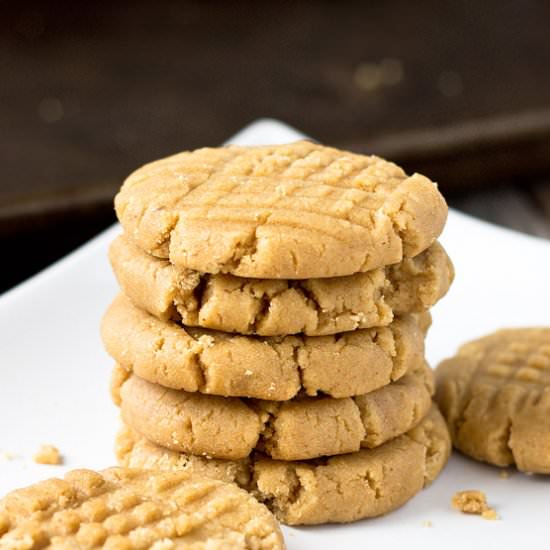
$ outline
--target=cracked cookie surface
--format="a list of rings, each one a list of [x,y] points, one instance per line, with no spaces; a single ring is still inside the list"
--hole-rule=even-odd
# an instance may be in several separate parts
[[[201,328],[183,327],[172,322],[162,321],[132,305],[126,297],[119,295],[103,317],[101,332],[106,349],[118,364],[146,380],[169,388],[225,396],[248,397],[278,401],[289,400],[302,391],[311,396],[323,393],[335,398],[359,395],[372,391],[400,378],[409,370],[421,367],[424,362],[424,333],[430,313],[399,317],[386,327],[359,330],[328,336],[309,337],[305,336],[263,337],[233,335]]]
[[[440,234],[446,220],[447,206],[436,185],[420,174],[408,176],[396,165],[377,157],[355,154],[304,141],[284,145],[208,148],[178,154],[143,166],[128,177],[114,201],[117,215],[128,236],[143,250],[161,258],[168,258],[176,266],[207,273],[230,273],[241,277],[297,279],[351,275],[401,261],[405,257],[415,256],[430,246]]]
[[[116,402],[120,405],[122,419],[131,428],[152,442],[172,450],[216,458],[235,459],[245,458],[257,449],[277,460],[301,460],[356,452],[362,447],[374,448],[408,431],[418,424],[430,408],[434,386],[432,369],[426,365],[417,371],[409,373],[397,381],[373,392],[355,397],[338,399],[301,397],[285,402],[262,401],[251,399],[229,398],[172,390],[145,381],[131,374],[126,380],[119,373],[120,366],[114,372],[112,387]]]
[[[325,335],[365,328],[388,325],[394,316],[425,311],[436,303],[447,291],[454,277],[453,266],[443,247],[437,242],[414,258],[407,258],[398,264],[345,277],[301,280],[263,280],[238,277],[227,274],[212,275],[185,269],[180,271],[168,261],[156,258],[144,252],[122,234],[111,244],[109,255],[112,267],[123,292],[137,306],[162,320],[172,320],[187,326],[199,326],[220,331],[271,336],[301,333],[308,335]]]
[[[502,330],[462,346],[455,357],[443,361],[436,370],[437,389],[436,398],[448,423],[454,444],[462,452],[476,459],[500,466],[516,465],[521,471],[550,474],[550,328],[526,328]]]
[[[24,550],[43,548],[91,548],[146,550],[220,550],[228,548],[258,550],[281,550],[285,547],[278,523],[270,512],[245,491],[236,486],[213,479],[193,476],[187,471],[158,472],[137,469],[111,468],[100,472],[85,470],[75,470],[66,474],[64,479],[53,478],[12,492],[0,501],[0,548]]]
[[[245,460],[233,461],[206,458],[175,452],[152,444],[125,426],[117,438],[117,456],[121,464],[166,470],[183,470],[236,483],[251,492],[257,499],[266,504],[280,521],[289,525],[335,523],[343,523],[386,514],[402,505],[438,476],[448,459],[451,445],[447,428],[437,408],[433,405],[425,418],[412,430],[374,449],[365,449],[345,455],[309,461],[277,461],[258,453]]]

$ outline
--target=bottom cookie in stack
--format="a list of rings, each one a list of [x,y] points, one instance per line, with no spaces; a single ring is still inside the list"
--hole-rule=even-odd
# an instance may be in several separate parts
[[[125,466],[165,470],[186,470],[194,474],[236,483],[250,492],[269,507],[280,521],[290,525],[352,522],[359,519],[383,515],[401,506],[437,477],[447,461],[451,446],[447,427],[437,407],[433,405],[422,421],[412,430],[373,449],[366,449],[343,455],[305,461],[283,461],[271,459],[258,452],[245,459],[235,461],[215,459],[175,452],[151,443],[125,426],[117,437],[117,456],[120,463]]]

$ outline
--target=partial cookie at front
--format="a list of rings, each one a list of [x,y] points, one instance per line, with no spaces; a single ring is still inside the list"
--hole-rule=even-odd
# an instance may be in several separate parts
[[[550,474],[550,328],[526,328],[503,330],[462,346],[456,356],[443,362],[436,370],[437,388],[436,398],[448,423],[454,445],[460,450],[471,457],[500,466],[517,465],[518,469],[528,472]]]
[[[0,501],[0,547],[10,550],[48,548],[94,549],[211,550],[234,549],[282,550],[285,546],[279,526],[270,512],[247,493],[234,485],[209,478],[192,476],[188,471],[162,472],[136,469],[112,468],[99,473],[88,470],[75,470],[66,474],[63,480],[54,478],[12,492]]]
[[[447,215],[447,206],[436,185],[427,178],[418,174],[407,176],[401,168],[378,157],[359,155],[304,141],[289,144],[255,147],[205,148],[172,156],[144,166],[128,177],[115,200],[117,215],[126,232],[140,248],[177,266],[207,273],[229,273],[243,277],[279,279],[300,279],[349,275],[370,270],[415,256],[430,246],[442,231]]]
[[[291,525],[333,523],[345,523],[388,513],[401,506],[437,477],[446,463],[450,453],[451,443],[446,425],[435,405],[416,428],[374,449],[363,449],[355,453],[309,461],[278,461],[256,454],[244,461],[217,460],[179,453],[154,445],[125,428],[118,438],[117,455],[121,463],[132,466],[196,472],[236,483],[249,491],[266,504],[280,521]]]

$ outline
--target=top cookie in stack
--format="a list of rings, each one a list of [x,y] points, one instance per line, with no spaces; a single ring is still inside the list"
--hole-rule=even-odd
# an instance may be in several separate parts
[[[128,177],[114,203],[125,233],[111,245],[110,260],[123,292],[105,314],[102,331],[105,346],[117,363],[113,380],[113,396],[134,436],[158,447],[159,465],[182,462],[162,459],[162,452],[182,453],[194,458],[185,465],[208,459],[245,460],[253,487],[241,480],[240,484],[273,504],[281,520],[294,523],[345,521],[387,512],[406,500],[439,472],[449,452],[449,441],[438,412],[432,408],[433,377],[424,360],[424,336],[430,322],[428,309],[446,293],[454,276],[452,264],[437,239],[446,221],[447,207],[435,184],[422,175],[407,176],[399,167],[380,158],[349,153],[305,141],[280,146],[208,148],[179,154],[144,166]],[[396,488],[415,478],[414,488],[371,506],[361,487],[354,487],[353,503],[331,516],[336,507],[333,489],[320,517],[318,507],[287,514],[279,495],[268,494],[268,483],[256,469],[261,463],[274,473],[275,462],[318,472],[319,464],[310,460],[342,454],[344,472],[348,461],[367,467],[390,455],[400,464]],[[399,459],[400,436],[421,460]],[[139,467],[143,452],[132,459],[128,450],[123,460]],[[433,429],[437,432],[437,446],[431,436],[406,435]]]
[[[283,146],[207,148],[179,154],[144,166],[127,179],[115,200],[117,215],[129,238],[144,251],[158,258],[168,259],[174,266],[210,274],[227,273],[241,277],[276,279],[299,279],[347,276],[399,262],[404,258],[415,256],[428,248],[442,231],[448,211],[444,199],[430,180],[418,174],[409,177],[396,165],[374,156],[357,155],[303,141]]]

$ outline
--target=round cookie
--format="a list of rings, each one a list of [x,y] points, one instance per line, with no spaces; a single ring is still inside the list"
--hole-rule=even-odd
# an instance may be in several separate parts
[[[117,438],[117,457],[122,464],[167,470],[183,470],[229,481],[233,481],[249,491],[266,504],[280,521],[289,525],[332,523],[343,523],[386,514],[402,505],[438,476],[448,459],[451,446],[447,426],[435,405],[417,427],[375,449],[365,449],[350,454],[309,461],[293,462],[277,461],[258,454],[242,461],[223,461],[179,453],[154,445],[125,427]]]
[[[352,398],[333,399],[328,397],[318,398],[301,397],[285,402],[262,401],[251,399],[229,398],[172,390],[145,381],[132,375],[121,384],[120,367],[115,368],[113,388],[116,401],[120,404],[123,421],[131,428],[152,442],[172,450],[217,458],[236,459],[245,458],[256,449],[278,460],[301,460],[356,452],[362,447],[373,448],[412,429],[425,415],[430,407],[434,387],[432,370],[426,365],[418,371],[409,373],[397,381],[373,392]]]
[[[173,320],[187,326],[197,326],[227,332],[272,336],[302,333],[313,336],[332,334],[364,328],[389,325],[394,316],[425,311],[436,303],[447,291],[454,277],[453,266],[443,247],[437,242],[416,257],[404,259],[401,263],[345,277],[301,280],[263,280],[237,277],[227,274],[208,274],[186,269],[179,270],[169,262],[145,253],[122,234],[111,244],[109,255],[112,267],[124,294],[138,307],[163,320]]]
[[[128,177],[114,201],[117,215],[126,232],[140,248],[158,257],[167,258],[176,266],[207,273],[230,273],[241,277],[285,279],[301,279],[350,275],[401,261],[403,257],[415,256],[430,246],[442,231],[447,215],[447,206],[436,185],[419,173],[409,177],[396,165],[374,156],[359,155],[304,141],[272,146],[206,148],[178,154],[143,166]]]
[[[550,474],[550,328],[526,328],[502,330],[462,346],[455,357],[442,362],[436,370],[437,390],[436,398],[448,423],[454,445],[462,452],[476,459],[500,466],[516,465],[521,471]]]
[[[162,321],[132,305],[122,294],[115,299],[103,318],[101,333],[106,349],[116,362],[146,380],[170,388],[226,396],[249,397],[278,401],[290,400],[302,390],[309,395],[323,393],[338,398],[368,393],[400,378],[409,370],[421,367],[424,362],[424,333],[429,313],[399,317],[386,327],[357,330],[336,335],[313,337],[295,336],[264,338],[228,334],[200,328],[182,327],[174,323]]]
[[[242,549],[282,550],[285,546],[278,523],[268,509],[249,494],[235,485],[209,478],[192,476],[188,471],[157,472],[135,469],[111,468],[98,473],[88,470],[75,470],[66,474],[63,480],[54,478],[12,492],[0,501],[0,547],[8,549],[63,548],[80,548],[175,550],[221,550],[229,548]]]

